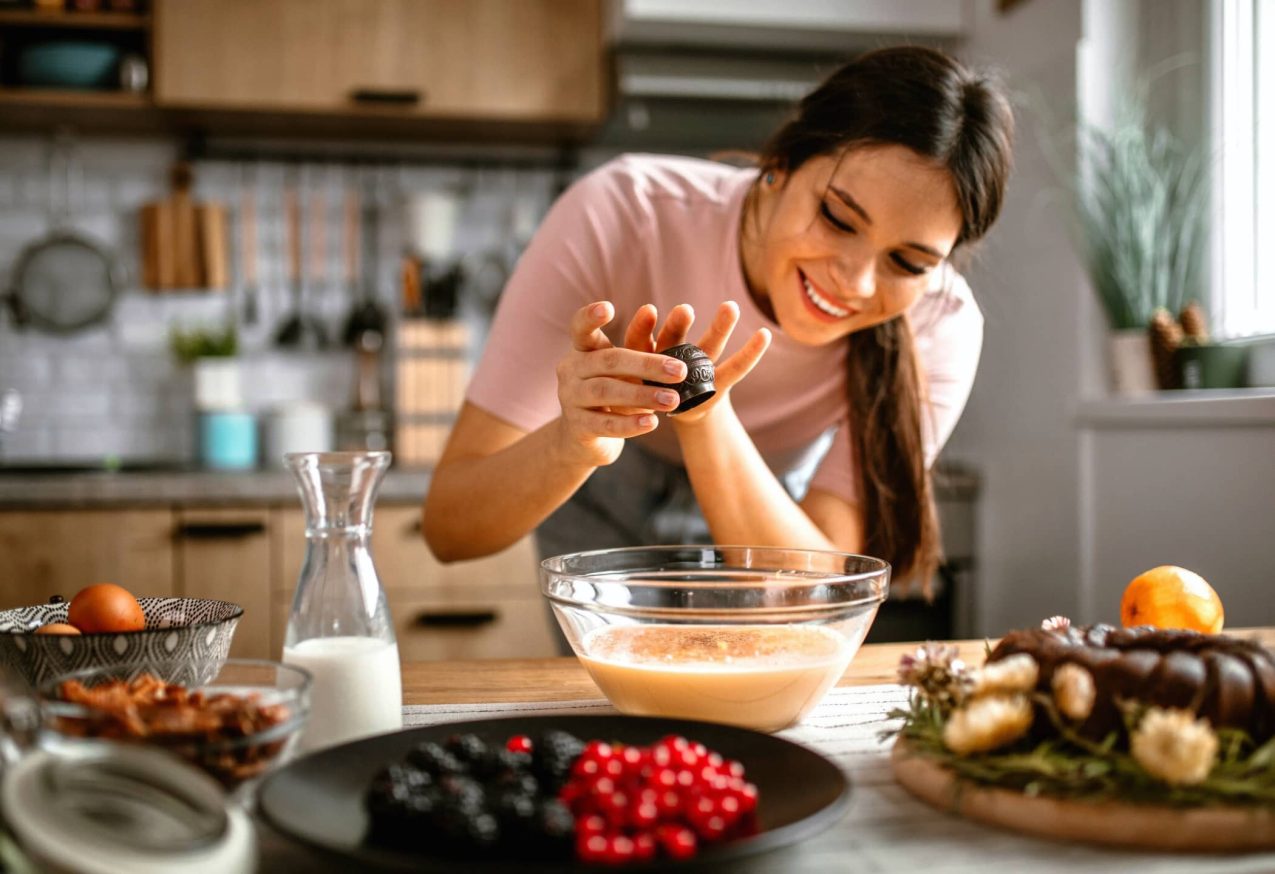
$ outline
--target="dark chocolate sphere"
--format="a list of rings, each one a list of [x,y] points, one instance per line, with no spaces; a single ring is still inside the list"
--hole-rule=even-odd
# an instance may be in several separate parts
[[[715,374],[713,362],[703,350],[692,344],[681,344],[662,351],[662,354],[682,360],[687,366],[687,377],[674,387],[679,394],[680,402],[677,408],[667,414],[674,415],[687,411],[711,399],[716,393],[714,382]],[[646,384],[656,386],[668,384],[647,380]]]

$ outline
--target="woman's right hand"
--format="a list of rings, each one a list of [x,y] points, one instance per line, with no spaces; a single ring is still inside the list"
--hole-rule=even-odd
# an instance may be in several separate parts
[[[621,453],[625,439],[650,432],[659,425],[655,410],[666,411],[675,409],[679,401],[675,386],[686,376],[685,363],[667,356],[614,346],[601,329],[614,318],[614,307],[609,301],[599,301],[582,308],[573,316],[570,328],[573,349],[557,365],[558,395],[562,411],[561,424],[564,450],[594,467],[615,462]],[[634,317],[634,322],[648,323],[653,319],[653,308],[643,307]],[[666,383],[666,387],[644,385],[643,379]]]

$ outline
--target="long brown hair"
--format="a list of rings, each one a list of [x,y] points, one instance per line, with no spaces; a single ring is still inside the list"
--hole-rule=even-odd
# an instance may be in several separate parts
[[[870,52],[839,68],[799,103],[795,114],[771,139],[761,154],[762,170],[796,171],[806,160],[860,146],[902,145],[946,168],[955,184],[962,220],[957,246],[981,238],[999,215],[1012,162],[1013,116],[1007,99],[991,76],[971,71],[943,52],[921,47],[897,47]],[[857,464],[865,530],[864,551],[891,562],[895,579],[919,578],[926,588],[940,558],[940,542],[930,476],[925,460],[922,424],[924,388],[914,352],[912,328],[906,315],[849,336],[847,359],[851,441]]]

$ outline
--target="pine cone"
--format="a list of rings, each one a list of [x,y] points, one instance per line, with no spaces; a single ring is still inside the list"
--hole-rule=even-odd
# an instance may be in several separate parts
[[[1209,334],[1205,312],[1198,301],[1190,301],[1182,310],[1179,317],[1182,328],[1186,336],[1198,342],[1208,342]]]
[[[1149,327],[1150,342],[1157,382],[1161,389],[1174,389],[1180,387],[1180,374],[1175,366],[1174,355],[1185,335],[1181,326],[1165,308],[1158,308],[1153,314]]]

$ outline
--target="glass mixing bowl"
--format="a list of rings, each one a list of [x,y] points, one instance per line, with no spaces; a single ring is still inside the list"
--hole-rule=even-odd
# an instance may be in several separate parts
[[[889,588],[890,566],[877,558],[829,551],[745,546],[653,546],[582,552],[548,558],[541,563],[541,588],[574,652],[613,705],[623,713],[705,720],[776,732],[803,718],[840,678],[863,641]]]

